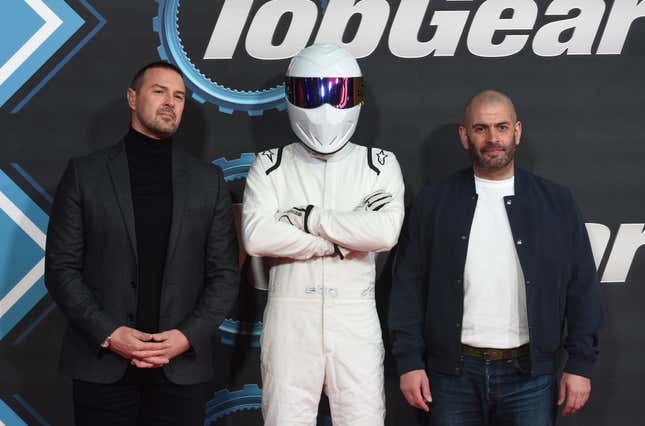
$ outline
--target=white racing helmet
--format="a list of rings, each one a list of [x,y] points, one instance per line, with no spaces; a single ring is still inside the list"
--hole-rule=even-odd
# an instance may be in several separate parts
[[[304,49],[292,59],[286,73],[285,87],[287,96],[287,109],[292,129],[301,141],[312,151],[322,154],[332,154],[343,148],[354,133],[359,117],[362,101],[362,73],[355,58],[346,50],[332,44],[317,44]]]

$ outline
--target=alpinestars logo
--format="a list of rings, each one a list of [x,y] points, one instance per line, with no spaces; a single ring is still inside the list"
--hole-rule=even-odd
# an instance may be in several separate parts
[[[188,55],[179,31],[180,0],[157,0],[160,6],[152,27],[160,36],[159,55],[179,66],[187,77],[189,87],[198,101],[215,103],[222,112],[245,111],[250,115],[261,115],[265,109],[285,109],[284,85],[258,90],[239,90],[214,81],[195,65],[199,62],[231,59],[246,55],[256,60],[271,61],[288,59],[310,43],[331,43],[344,46],[358,58],[370,56],[379,45],[385,46],[395,57],[405,58],[446,57],[469,54],[480,57],[501,58],[528,51],[538,56],[549,57],[564,55],[617,55],[622,52],[634,22],[645,15],[645,0],[553,0],[547,4],[533,0],[338,0],[263,0],[222,0],[211,2],[204,12],[219,8],[214,26],[200,30],[199,48]],[[196,6],[188,0],[181,0],[182,8]],[[385,37],[388,43],[380,43]]]

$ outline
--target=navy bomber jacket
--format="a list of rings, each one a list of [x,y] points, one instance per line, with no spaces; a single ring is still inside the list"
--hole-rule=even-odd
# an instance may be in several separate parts
[[[564,371],[589,378],[598,353],[598,333],[603,320],[597,273],[584,221],[569,189],[515,167],[515,195],[503,197],[517,251],[525,279],[530,345],[531,375],[554,373],[557,350],[562,346],[566,319],[566,336],[564,346],[569,355]],[[461,330],[464,292],[463,277],[470,230],[477,201],[472,168],[455,174],[443,182],[425,187],[420,193],[408,216],[400,237],[389,309],[389,321],[393,353],[400,374],[413,370],[426,368],[444,374],[460,375],[462,368]]]

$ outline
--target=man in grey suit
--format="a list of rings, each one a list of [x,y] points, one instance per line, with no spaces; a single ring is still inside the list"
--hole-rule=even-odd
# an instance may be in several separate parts
[[[75,418],[78,425],[202,425],[204,416],[205,384],[211,379],[213,367],[212,351],[216,331],[236,299],[239,282],[238,253],[229,192],[225,188],[222,173],[217,167],[199,161],[173,147],[172,138],[180,123],[185,101],[185,88],[180,71],[171,64],[156,61],[137,72],[127,93],[131,116],[131,128],[125,137],[114,146],[70,161],[59,185],[50,220],[47,240],[45,281],[50,293],[69,321],[62,345],[61,371],[73,379]]]

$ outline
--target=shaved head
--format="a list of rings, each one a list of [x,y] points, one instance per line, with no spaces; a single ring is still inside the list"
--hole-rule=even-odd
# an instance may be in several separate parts
[[[464,113],[464,124],[471,123],[473,110],[482,106],[498,105],[506,107],[510,111],[513,122],[517,121],[517,114],[513,103],[509,97],[503,93],[493,90],[486,90],[479,93],[473,97],[467,102]]]
[[[522,130],[522,123],[518,121],[515,108],[510,98],[501,92],[493,90],[486,90],[471,98],[466,105],[464,113],[464,121],[458,130],[463,148],[469,152],[475,173],[479,178],[492,179],[504,179],[513,176],[515,151],[520,142]]]

